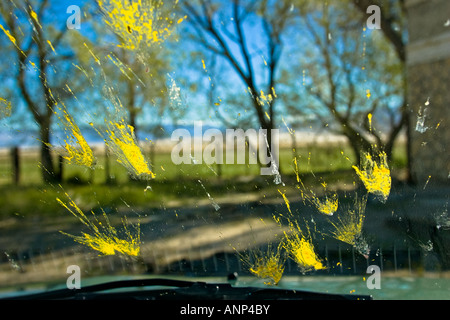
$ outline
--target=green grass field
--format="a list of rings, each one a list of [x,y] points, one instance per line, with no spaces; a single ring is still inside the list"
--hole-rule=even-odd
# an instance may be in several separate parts
[[[109,183],[107,183],[106,158],[103,153],[97,154],[97,166],[93,169],[68,164],[64,165],[63,182],[59,185],[43,184],[41,179],[38,154],[25,154],[21,157],[20,168],[20,180],[18,185],[12,184],[11,161],[7,156],[2,156],[0,163],[0,218],[11,216],[51,216],[61,214],[67,214],[65,209],[57,203],[56,198],[66,199],[65,191],[71,196],[82,210],[105,208],[111,209],[129,206],[136,209],[158,207],[163,203],[173,200],[179,201],[206,198],[206,191],[213,197],[251,192],[276,193],[278,186],[272,183],[273,177],[259,175],[260,166],[256,165],[236,164],[211,165],[201,164],[186,164],[176,165],[171,161],[170,152],[154,154],[152,170],[157,175],[153,181],[137,181],[130,179],[126,170],[114,157],[109,157]],[[338,182],[351,182],[354,177],[349,173],[354,160],[350,149],[337,146],[312,146],[308,148],[298,148],[297,155],[299,173],[307,179],[313,172],[315,177],[324,179],[327,183]],[[294,182],[293,149],[280,149],[280,165],[283,179]],[[404,167],[406,162],[402,147],[397,147],[391,165],[393,169]],[[144,191],[148,185],[152,189]],[[150,159],[147,153],[145,158]]]

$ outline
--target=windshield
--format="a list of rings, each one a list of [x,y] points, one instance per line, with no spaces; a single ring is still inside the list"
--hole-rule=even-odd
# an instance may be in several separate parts
[[[450,299],[450,221],[448,215],[450,167],[449,139],[450,5],[448,1],[335,0],[326,2],[303,0],[276,1],[218,0],[107,0],[87,1],[9,0],[0,2],[0,77],[0,288],[2,297],[59,289],[82,290],[90,285],[128,279],[170,279],[190,290],[184,281],[226,283],[236,288],[249,287],[371,297],[375,299]]]

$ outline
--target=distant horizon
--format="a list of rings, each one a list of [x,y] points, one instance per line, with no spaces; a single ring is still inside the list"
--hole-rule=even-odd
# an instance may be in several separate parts
[[[25,148],[34,148],[39,146],[39,134],[37,129],[32,129],[18,130],[5,128],[7,129],[0,129],[0,149],[7,149],[15,146]],[[155,126],[142,127],[138,127],[137,136],[139,142],[152,141],[159,141],[170,140],[173,130],[180,128],[187,129],[194,139],[195,137],[193,124],[183,124],[171,125],[167,124],[161,126],[166,133],[165,135],[157,136],[149,131],[155,130]],[[333,132],[327,128],[306,127],[295,130],[296,137],[309,138],[308,141],[314,141],[314,138],[321,140],[326,137],[335,137],[341,140],[344,136]],[[95,129],[89,126],[80,126],[80,129],[88,144],[96,145],[104,143],[104,139],[97,133]],[[52,130],[50,143],[57,147],[64,138],[63,129]],[[202,128],[203,132],[211,128],[213,128],[225,131],[228,128],[224,126],[215,126],[203,123]],[[289,130],[284,125],[279,127],[280,134],[284,136],[290,136]],[[296,143],[300,144],[301,140]]]

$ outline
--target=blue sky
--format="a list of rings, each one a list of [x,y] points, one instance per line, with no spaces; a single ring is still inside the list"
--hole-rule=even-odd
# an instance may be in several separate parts
[[[212,110],[204,90],[200,90],[196,95],[183,85],[182,77],[193,79],[197,86],[202,89],[208,88],[211,84],[207,76],[213,76],[219,85],[215,98],[221,97],[224,101],[225,88],[235,95],[242,94],[243,98],[242,104],[236,108],[231,108],[222,102],[220,108],[227,109],[229,116],[233,119],[245,114],[255,113],[250,105],[250,100],[245,92],[247,88],[233,70],[230,69],[228,63],[222,63],[223,69],[217,74],[213,75],[211,65],[211,55],[204,51],[199,54],[195,60],[177,60],[176,56],[180,54],[187,54],[200,48],[183,38],[178,42],[172,42],[168,43],[175,58],[174,71],[169,74],[180,88],[183,103],[187,111],[185,117],[178,123],[183,124],[191,124],[195,121],[201,120],[206,124],[221,124],[214,118]],[[71,14],[66,12],[69,5],[77,5],[81,7],[81,30],[67,30],[66,37],[70,37],[72,33],[80,33],[90,39],[95,43],[107,47],[105,43],[97,43],[96,35],[85,18],[86,11],[96,11],[96,5],[94,1],[80,0],[50,0],[47,13],[44,17],[44,23],[49,22],[58,29],[65,26],[66,21]],[[304,30],[291,28],[283,38],[284,42],[283,54],[280,64],[280,69],[284,69],[298,74],[292,74],[294,81],[294,87],[288,87],[285,92],[281,86],[276,87],[278,95],[287,94],[292,90],[301,90],[302,74],[302,69],[298,67],[302,56],[302,46],[306,46]],[[253,21],[244,28],[252,54],[257,77],[256,81],[260,84],[265,82],[264,62],[267,58],[265,40],[259,31],[261,24],[257,17],[250,17]],[[16,108],[22,110],[18,121],[10,121],[8,125],[13,128],[21,127],[24,123],[33,123],[31,114],[18,104]],[[145,113],[138,119],[138,124],[155,123],[153,113]],[[89,108],[90,98],[81,96],[79,103],[85,107],[85,113],[92,115]],[[299,115],[289,115],[282,111],[282,103],[278,101],[279,114],[283,114],[283,119],[289,124],[291,119]],[[239,56],[236,46],[229,42],[233,52]],[[0,43],[8,43],[3,34],[0,34]],[[185,20],[179,28],[189,28],[189,24]],[[278,115],[278,124],[281,129],[285,126]],[[155,122],[171,123],[171,119],[167,118]],[[208,72],[203,71],[202,60],[203,58]],[[80,121],[87,122],[89,117],[79,118]],[[309,103],[307,98],[297,103]],[[8,85],[8,79],[2,83]],[[7,127],[4,120],[2,126]],[[238,61],[242,63],[242,56]],[[258,88],[266,90],[264,86]],[[84,127],[82,122],[79,127]]]

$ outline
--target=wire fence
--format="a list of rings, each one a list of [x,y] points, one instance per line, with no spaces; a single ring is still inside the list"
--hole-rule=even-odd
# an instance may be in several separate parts
[[[2,251],[0,258],[0,278],[4,284],[12,281],[11,277],[21,277],[31,280],[35,274],[35,281],[54,277],[67,278],[66,270],[69,265],[79,265],[85,275],[148,274],[193,276],[198,277],[205,276],[226,277],[231,274],[250,275],[248,264],[243,261],[240,253],[232,251],[222,251],[205,257],[196,253],[192,259],[189,252],[185,253],[185,258],[166,264],[152,264],[145,259],[115,256],[98,256],[88,249],[81,247],[71,251],[65,250],[39,249],[33,248],[14,251]],[[394,244],[390,247],[379,248],[370,254],[368,259],[358,254],[355,250],[346,248],[340,245],[321,248],[318,252],[323,259],[326,269],[306,273],[310,275],[318,276],[329,275],[358,275],[365,274],[369,265],[377,265],[381,271],[395,272],[399,271],[412,273],[422,271],[430,266],[427,255],[424,251],[414,247],[398,247]],[[287,259],[284,270],[284,275],[303,275],[294,261]],[[430,271],[436,271],[440,268],[435,264]],[[11,279],[5,280],[7,273]]]
[[[309,272],[310,275],[348,275],[365,274],[368,266],[373,265],[379,266],[381,271],[406,271],[410,273],[423,269],[426,265],[424,252],[418,248],[408,247],[399,249],[394,245],[392,248],[386,249],[379,248],[370,255],[368,259],[360,255],[354,250],[345,249],[341,246],[331,247],[326,246],[319,251],[319,256],[323,257],[323,262],[326,267],[324,270]],[[219,275],[224,276],[234,272],[241,274],[250,274],[248,264],[243,262],[241,254],[234,252],[221,252],[209,257],[195,260],[185,259],[155,269],[154,272],[171,273],[184,273],[208,275]],[[292,259],[287,259],[285,265],[284,274],[293,275],[298,275],[302,274],[298,265]]]

